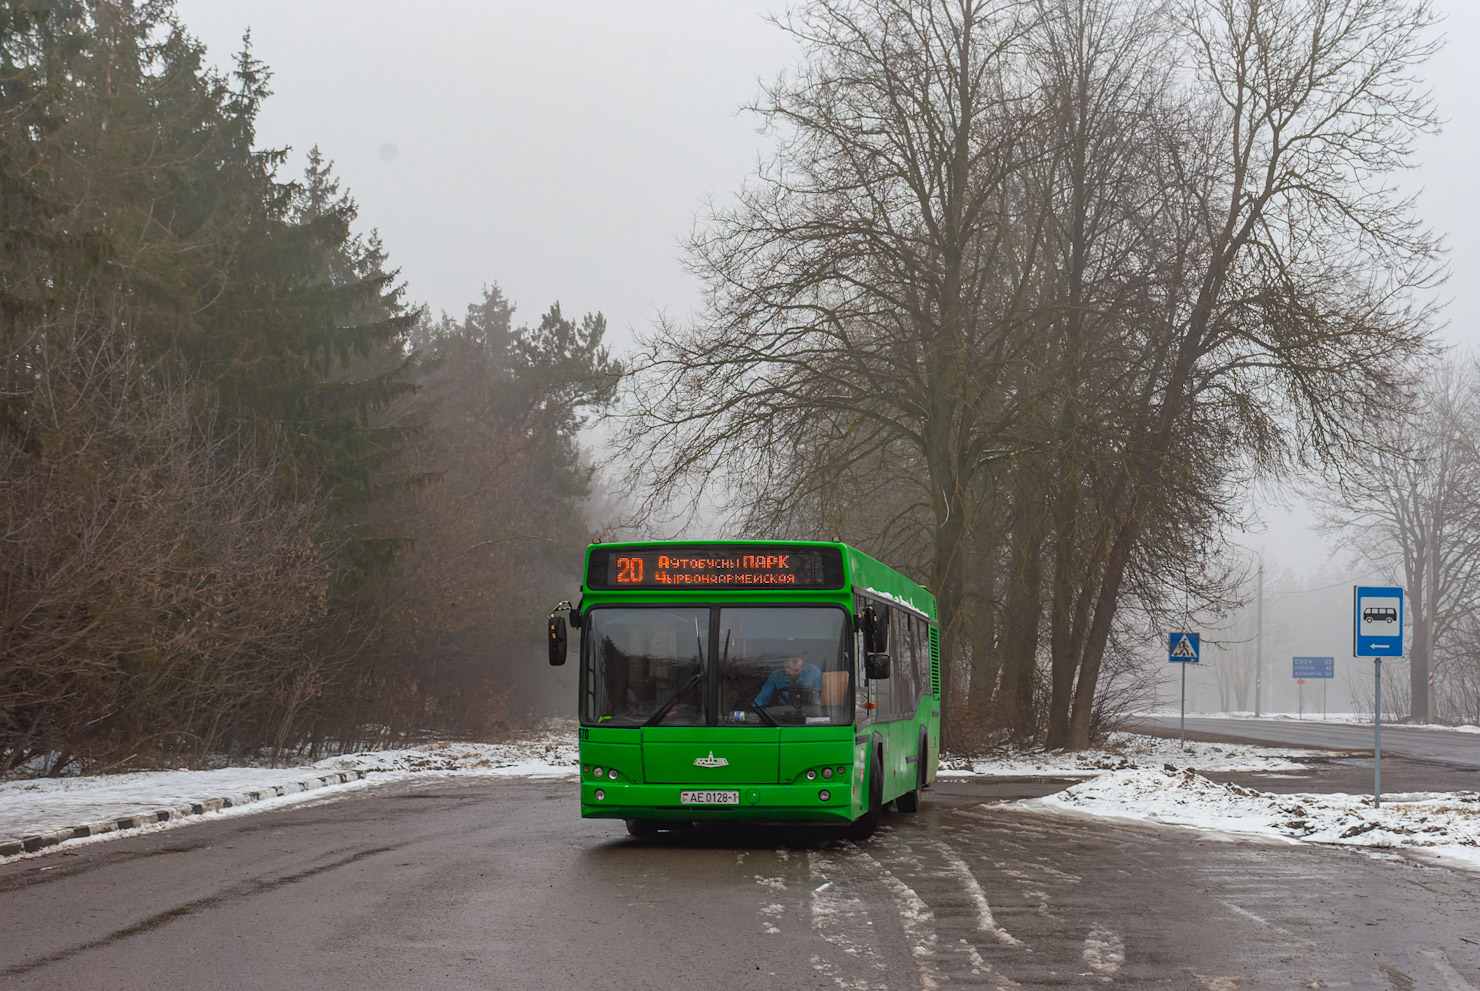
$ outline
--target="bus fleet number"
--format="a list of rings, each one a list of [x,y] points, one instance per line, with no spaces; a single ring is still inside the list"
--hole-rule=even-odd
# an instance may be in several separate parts
[[[643,579],[643,559],[639,557],[619,557],[616,559],[617,569],[616,582],[621,583],[641,583]]]

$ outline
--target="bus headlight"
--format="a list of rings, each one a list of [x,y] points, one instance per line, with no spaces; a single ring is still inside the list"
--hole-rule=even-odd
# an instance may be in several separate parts
[[[827,802],[831,799],[831,794],[829,790],[824,789],[819,791],[818,796],[819,801],[823,802]]]
[[[805,775],[808,780],[815,780],[817,776],[817,771],[810,769],[807,770]]]
[[[607,772],[608,778],[612,780],[616,780],[618,776],[618,771],[614,768],[609,768]]]
[[[602,789],[598,789],[594,792],[594,796],[597,801],[602,801],[605,799],[606,795],[605,791]]]

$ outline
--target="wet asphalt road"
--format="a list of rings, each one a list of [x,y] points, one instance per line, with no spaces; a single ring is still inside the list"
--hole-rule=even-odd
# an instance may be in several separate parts
[[[876,839],[862,845],[798,830],[686,831],[637,842],[617,823],[577,819],[572,782],[513,781],[392,785],[364,796],[109,842],[0,867],[0,988],[302,988],[329,989],[576,988],[1161,988],[1221,991],[1326,987],[1460,991],[1480,985],[1480,880],[1474,875],[1344,851],[1238,840],[1190,831],[1040,813],[999,803],[1055,789],[1053,782],[940,783],[921,815],[888,815]]]
[[[1374,741],[1373,725],[1326,723],[1313,720],[1272,720],[1209,718],[1187,716],[1186,729],[1189,739],[1227,739],[1260,744],[1285,743],[1325,749],[1372,752]],[[1383,756],[1394,755],[1448,763],[1471,768],[1480,768],[1480,734],[1457,732],[1384,723],[1381,732]],[[1176,737],[1179,729],[1178,716],[1147,716],[1135,718],[1127,728],[1140,732],[1154,732],[1158,735]]]

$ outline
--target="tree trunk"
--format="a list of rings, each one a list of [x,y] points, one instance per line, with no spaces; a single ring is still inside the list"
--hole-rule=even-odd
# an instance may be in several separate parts
[[[1069,746],[1069,722],[1076,667],[1083,647],[1086,621],[1096,585],[1093,572],[1076,572],[1075,544],[1078,538],[1075,521],[1078,495],[1078,479],[1066,470],[1057,505],[1054,538],[1056,542],[1051,609],[1051,658],[1048,724],[1045,743],[1051,750]]]
[[[963,626],[970,644],[971,656],[966,708],[976,720],[984,719],[1000,673],[1001,664],[997,641],[998,629],[995,599],[997,591],[993,574],[981,578],[987,587],[980,589],[985,601],[970,607],[963,605]]]
[[[1033,696],[1041,617],[1042,558],[1044,539],[1040,514],[1026,499],[1017,515],[1002,626],[1002,675],[997,698],[997,710],[1005,729],[1017,740],[1031,740],[1036,730]]]
[[[1410,688],[1410,719],[1421,724],[1429,721],[1428,701],[1429,695],[1428,677],[1431,661],[1432,603],[1424,582],[1427,570],[1421,557],[1418,571],[1421,576],[1409,592],[1409,603],[1413,624],[1409,658]]]
[[[951,697],[955,671],[956,643],[962,633],[963,565],[965,522],[962,508],[949,502],[936,527],[933,575],[933,590],[936,596],[940,630],[940,691],[943,739],[949,732],[952,718]]]

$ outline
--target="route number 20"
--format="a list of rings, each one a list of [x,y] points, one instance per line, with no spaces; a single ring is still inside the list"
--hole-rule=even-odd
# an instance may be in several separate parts
[[[639,557],[619,557],[616,559],[617,571],[616,581],[621,584],[642,583],[644,575],[643,559]]]

